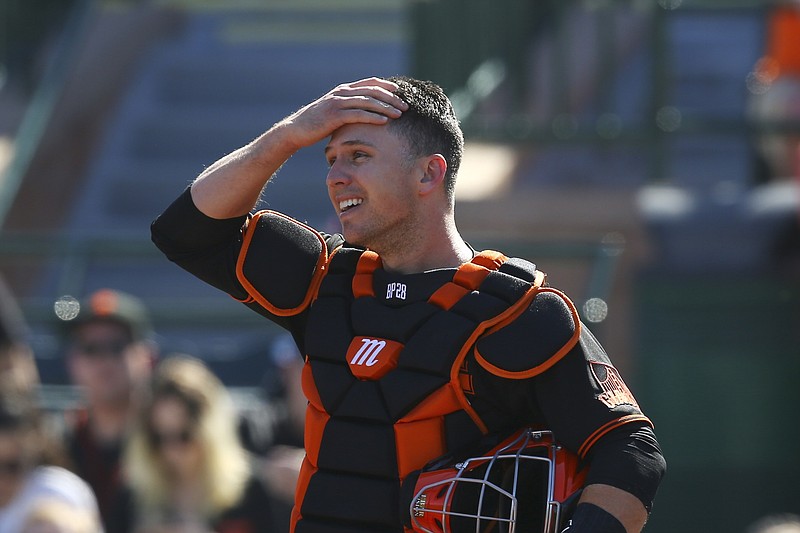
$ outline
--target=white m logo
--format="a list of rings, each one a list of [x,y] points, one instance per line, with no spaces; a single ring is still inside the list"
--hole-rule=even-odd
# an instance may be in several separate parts
[[[386,345],[386,341],[366,338],[361,338],[362,345],[352,358],[350,362],[351,365],[364,365],[368,367],[375,365],[378,361],[377,357]]]
[[[347,351],[346,358],[350,371],[356,378],[364,380],[378,380],[396,367],[398,363],[399,356],[404,346],[396,341],[369,337],[357,336],[352,339]]]

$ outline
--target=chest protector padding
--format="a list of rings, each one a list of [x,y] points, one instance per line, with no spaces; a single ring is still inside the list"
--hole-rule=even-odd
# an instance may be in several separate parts
[[[376,254],[353,249],[339,249],[333,256],[309,314],[305,341],[307,359],[302,382],[309,401],[305,435],[307,454],[301,473],[292,527],[296,533],[381,532],[403,532],[398,501],[401,479],[431,460],[478,438],[486,428],[466,401],[458,379],[458,368],[468,350],[484,330],[513,318],[526,307],[538,288],[534,266],[526,262],[512,261],[494,252],[480,254],[472,263],[455,271],[437,273],[436,282],[424,287],[407,300],[391,303],[380,297],[388,289],[374,286],[373,272],[381,266]],[[359,378],[360,365],[385,364],[386,346],[394,347],[392,365],[377,377]],[[453,277],[441,283],[442,274]]]

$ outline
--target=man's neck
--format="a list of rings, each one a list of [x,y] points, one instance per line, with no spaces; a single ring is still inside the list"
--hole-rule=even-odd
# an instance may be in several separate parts
[[[440,236],[434,233],[426,234],[426,238],[410,238],[405,241],[405,246],[390,246],[385,251],[375,250],[381,256],[383,268],[388,271],[404,274],[423,272],[437,269],[458,267],[462,264],[471,260],[474,255],[474,251],[461,237],[453,225],[442,228]]]

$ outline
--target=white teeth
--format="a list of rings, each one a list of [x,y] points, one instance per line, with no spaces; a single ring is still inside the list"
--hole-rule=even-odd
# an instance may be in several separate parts
[[[361,204],[364,200],[359,198],[360,199],[349,199],[339,202],[339,205],[340,211],[343,211],[354,206]]]

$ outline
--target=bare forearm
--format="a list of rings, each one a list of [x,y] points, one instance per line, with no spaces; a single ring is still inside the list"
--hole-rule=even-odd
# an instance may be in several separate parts
[[[243,215],[249,212],[257,202],[264,186],[296,149],[284,136],[281,124],[275,126],[247,145],[221,158],[199,175],[192,185],[191,190],[192,198],[197,208],[209,217],[220,219],[231,218]]]
[[[645,525],[648,515],[643,503],[635,496],[614,486],[599,484],[586,486],[578,503],[590,503],[602,508],[616,518],[624,527],[627,533],[639,533]]]
[[[398,117],[408,105],[391,91],[397,90],[397,84],[376,78],[370,78],[351,83],[339,85],[330,92],[287,117],[249,144],[222,158],[210,166],[196,179],[191,188],[192,200],[199,210],[209,217],[223,219],[245,215],[253,208],[266,184],[277,170],[298,150],[320,141],[345,124],[359,123],[370,124],[385,124],[389,119]]]

